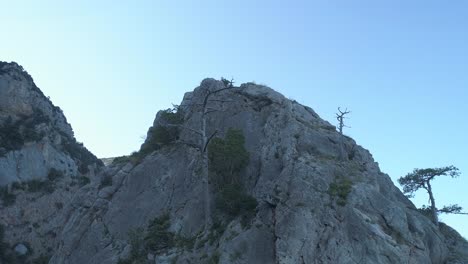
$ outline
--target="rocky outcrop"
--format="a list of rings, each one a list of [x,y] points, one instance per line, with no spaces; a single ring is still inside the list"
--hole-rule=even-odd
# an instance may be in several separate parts
[[[467,263],[465,256],[455,260],[444,234],[424,216],[419,213],[414,206],[393,184],[389,177],[381,172],[369,152],[358,145],[351,139],[336,132],[335,127],[323,120],[311,109],[288,99],[269,88],[251,83],[225,90],[210,99],[210,108],[219,110],[210,114],[207,120],[208,136],[216,132],[221,139],[230,128],[240,129],[245,137],[245,147],[249,153],[249,164],[241,172],[242,185],[258,202],[254,217],[244,224],[241,217],[229,218],[217,209],[212,210],[217,220],[207,228],[205,224],[205,200],[201,156],[196,130],[200,128],[201,106],[207,92],[225,88],[225,83],[207,78],[192,92],[186,94],[179,110],[185,114],[178,141],[160,147],[139,161],[111,165],[106,173],[114,178],[113,184],[103,189],[94,196],[84,195],[91,200],[88,205],[80,205],[60,236],[63,240],[50,263],[113,263],[133,256],[132,248],[138,245],[130,234],[141,228],[139,236],[151,239],[145,232],[150,232],[149,222],[168,213],[170,223],[166,232],[176,240],[190,241],[190,246],[175,242],[158,251],[145,250],[142,258],[151,263]],[[152,132],[161,122],[161,112],[154,121]],[[148,133],[148,141],[154,134]],[[212,187],[213,197],[217,191]]]
[[[34,83],[30,75],[20,66],[14,62],[10,63],[0,62],[0,186],[16,182],[23,182],[34,179],[46,179],[51,169],[56,169],[71,177],[86,173],[93,164],[103,164],[95,156],[75,140],[71,126],[67,121],[61,109],[53,104],[40,90]]]
[[[0,221],[16,228],[14,232],[6,230],[6,239],[13,245],[30,243],[35,252],[50,255],[50,264],[75,263],[280,263],[424,263],[444,264],[468,263],[466,241],[452,229],[444,225],[437,227],[427,218],[418,212],[414,206],[379,168],[369,152],[352,139],[337,132],[335,127],[322,119],[310,108],[288,99],[270,88],[252,83],[230,88],[230,83],[207,78],[192,92],[187,93],[177,111],[159,111],[140,152],[106,161],[107,166],[100,170],[91,170],[88,182],[79,182],[73,177],[58,180],[53,193],[23,193],[18,196],[19,206],[0,209],[3,217]],[[207,149],[210,159],[209,175],[205,174],[203,156],[202,133],[213,139]],[[61,201],[61,205],[51,209],[46,205]],[[201,131],[204,116],[207,131]],[[61,145],[50,144],[59,152]],[[235,156],[246,155],[248,162]],[[21,218],[28,219],[36,219],[28,224]],[[225,187],[217,177],[224,177]],[[218,167],[216,162],[228,162]],[[234,130],[236,137],[229,141]]]
[[[0,227],[5,231],[0,240],[4,238],[7,243],[0,242],[0,263],[24,263],[19,261],[25,258],[38,257],[37,261],[46,259],[53,251],[56,246],[55,241],[57,235],[75,209],[70,205],[77,190],[94,178],[94,174],[101,168],[102,162],[98,159],[81,144],[75,140],[72,129],[59,107],[54,106],[50,100],[39,90],[28,73],[24,71],[22,67],[15,63],[0,62]]]

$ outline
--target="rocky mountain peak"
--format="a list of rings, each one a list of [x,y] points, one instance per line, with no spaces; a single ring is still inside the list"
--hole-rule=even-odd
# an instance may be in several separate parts
[[[227,80],[204,79],[192,92],[187,92],[179,106],[158,112],[145,142],[137,153],[107,161],[109,165],[89,175],[89,180],[73,188],[63,180],[59,180],[54,191],[40,196],[18,191],[17,205],[0,207],[0,223],[5,227],[5,235],[12,248],[28,250],[27,244],[35,251],[28,259],[43,257],[51,264],[72,263],[184,263],[423,263],[451,264],[468,262],[468,243],[447,225],[437,227],[412,204],[380,169],[370,153],[351,138],[337,132],[335,127],[321,118],[310,108],[290,100],[268,87],[251,83],[235,86]],[[52,142],[47,135],[33,142]],[[62,202],[52,211],[49,204],[58,200]],[[53,149],[61,150],[61,144],[49,143]],[[7,73],[8,87],[16,85]],[[20,213],[14,207],[29,209]],[[15,162],[18,156],[10,156]]]

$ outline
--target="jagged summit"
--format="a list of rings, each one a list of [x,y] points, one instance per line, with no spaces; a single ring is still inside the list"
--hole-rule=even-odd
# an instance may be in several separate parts
[[[335,127],[321,118],[310,108],[288,99],[272,89],[265,86],[249,83],[235,87],[224,81],[206,79],[191,92],[186,93],[179,107],[158,112],[145,142],[137,153],[116,159],[109,165],[90,177],[90,181],[77,189],[67,189],[62,184],[51,194],[46,194],[30,202],[20,198],[18,208],[33,206],[38,212],[21,216],[11,206],[1,208],[0,223],[7,227],[6,236],[11,245],[29,243],[35,252],[31,258],[44,254],[51,264],[76,263],[280,263],[468,263],[467,243],[452,229],[443,225],[439,228],[417,211],[414,206],[379,168],[369,151],[356,144],[354,140],[337,132]],[[54,214],[39,213],[47,207],[45,202],[58,196],[68,197]],[[41,223],[31,227],[33,234],[26,232],[27,223]],[[19,197],[30,195],[18,193]]]

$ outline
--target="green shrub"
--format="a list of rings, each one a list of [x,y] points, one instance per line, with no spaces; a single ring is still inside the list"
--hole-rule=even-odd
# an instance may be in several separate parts
[[[103,162],[99,159],[87,149],[86,149],[82,143],[76,142],[76,140],[68,138],[68,136],[64,135],[65,139],[62,144],[64,151],[68,153],[78,164],[78,169],[81,174],[85,174],[89,172],[88,166],[95,164],[99,166],[103,166]]]
[[[156,126],[153,130],[153,141],[158,144],[163,145],[161,146],[167,145],[177,140],[180,132],[180,129],[176,127]]]
[[[352,184],[353,184],[351,180],[344,178],[337,178],[339,179],[335,179],[335,181],[330,184],[328,192],[330,196],[336,198],[336,201],[338,205],[342,206],[346,205],[347,195],[351,192],[352,188]]]
[[[216,197],[216,207],[231,217],[235,217],[240,216],[246,220],[255,215],[257,204],[256,199],[249,195],[245,193],[245,192],[240,184],[227,184],[221,189]]]
[[[124,259],[119,259],[118,264],[124,264],[145,263],[147,255],[149,252],[158,254],[171,248],[175,247],[184,248],[188,250],[192,250],[195,244],[196,237],[186,237],[179,235],[175,235],[173,232],[169,231],[170,225],[170,217],[168,213],[165,213],[159,217],[157,217],[150,221],[146,230],[140,228],[129,231],[129,243],[131,247],[130,253],[128,257]]]
[[[101,182],[98,188],[99,189],[101,189],[105,187],[110,186],[113,184],[113,180],[111,175],[105,175],[101,180]]]
[[[160,117],[160,124],[154,127],[150,127],[150,138],[142,146],[142,150],[148,153],[161,147],[162,146],[167,145],[177,140],[180,133],[180,128],[176,126],[182,124],[184,120],[182,111],[181,111],[176,108],[172,109],[168,109],[161,112]]]
[[[52,182],[54,182],[59,179],[62,178],[63,178],[64,174],[63,172],[58,170],[54,168],[51,168],[49,171],[48,176],[48,180]]]
[[[135,260],[145,259],[146,257],[146,250],[144,244],[144,231],[141,227],[133,230],[132,229],[129,233],[129,240],[131,248],[130,255],[131,258]]]
[[[48,193],[52,193],[54,192],[57,180],[64,177],[64,176],[63,172],[58,170],[52,167],[49,171],[47,179],[43,180],[39,179],[32,179],[23,183],[24,184],[16,184],[15,187],[17,189],[23,189],[21,190],[27,189],[27,191],[35,193],[38,192]]]
[[[17,182],[13,182],[11,187],[13,191],[14,190],[25,190],[26,186],[24,183]]]
[[[206,240],[203,244],[207,242],[208,242],[211,247],[224,233],[227,227],[227,225],[218,219],[213,222],[213,223],[210,231],[206,238]]]
[[[184,248],[188,250],[192,250],[194,248],[196,240],[196,237],[186,237],[178,234],[174,236],[174,243],[175,247],[182,248]]]
[[[0,145],[8,151],[20,149],[24,144],[24,139],[20,131],[20,123],[22,122],[14,122],[11,116],[10,115],[2,125],[0,125]]]
[[[131,162],[131,156],[118,156],[120,157],[115,157],[112,162],[112,164],[117,164]]]
[[[166,249],[174,247],[174,234],[168,230],[170,226],[170,217],[168,213],[166,213],[159,217],[152,220],[148,226],[147,233],[144,239],[146,248],[147,249],[154,252],[160,252]]]
[[[249,161],[249,154],[244,146],[245,139],[241,130],[229,129],[226,134],[225,139],[217,138],[212,139],[209,145],[208,152],[209,160],[210,162],[209,167],[214,177],[211,177],[214,183],[219,186],[222,186],[226,184],[239,183],[240,181],[240,171],[247,166]]]
[[[174,124],[174,125],[178,124],[182,124],[184,121],[184,114],[182,110],[177,106],[173,106],[175,107],[171,109],[167,109],[163,111],[162,110],[161,116],[162,120],[170,124]]]
[[[9,191],[7,186],[2,186],[4,187],[0,187],[0,199],[2,200],[3,206],[7,207],[12,205],[14,204],[16,200],[16,196],[13,192]]]
[[[84,176],[79,176],[78,179],[78,183],[80,187],[84,186],[90,183],[90,179],[88,177]]]
[[[160,124],[156,125],[157,126],[149,128],[149,136],[145,142],[141,146],[139,151],[132,153],[128,159],[124,158],[119,158],[112,163],[126,162],[130,161],[135,164],[140,163],[142,159],[148,155],[164,146],[169,145],[173,143],[179,138],[180,131],[181,129],[176,125],[181,125],[184,121],[184,112],[176,106],[172,109],[167,109],[161,112],[160,117]]]
[[[210,143],[208,150],[210,174],[210,178],[217,190],[215,197],[216,208],[231,218],[241,217],[241,222],[244,226],[255,214],[257,205],[256,199],[246,193],[242,184],[240,173],[248,164],[249,160],[249,154],[244,146],[245,140],[241,130],[229,129],[226,134],[225,139],[218,138],[214,138]]]
[[[7,152],[19,149],[23,146],[25,142],[38,141],[43,138],[44,134],[36,131],[36,126],[43,123],[48,123],[51,121],[43,113],[39,111],[35,111],[33,115],[29,117],[23,117],[14,121],[10,115],[0,126],[0,146],[7,151],[1,154],[3,155]]]
[[[6,249],[7,248],[4,242],[5,231],[4,226],[0,224],[0,257],[3,256]]]
[[[27,190],[30,192],[34,192],[53,193],[54,191],[54,185],[52,181],[46,180],[33,179],[26,182],[27,186]]]

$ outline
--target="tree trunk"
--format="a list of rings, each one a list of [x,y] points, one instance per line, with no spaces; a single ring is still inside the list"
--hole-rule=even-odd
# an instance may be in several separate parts
[[[433,195],[431,186],[428,180],[427,182],[427,186],[428,186],[427,190],[429,195],[431,206],[432,220],[437,227],[439,224],[438,218],[436,205],[435,204],[435,200]]]
[[[211,196],[210,192],[209,171],[209,167],[208,152],[206,146],[208,139],[206,132],[206,115],[207,109],[205,104],[202,115],[201,125],[202,141],[201,149],[202,159],[202,172],[204,184],[205,208],[205,230],[209,230],[208,229],[212,222],[211,219]]]

